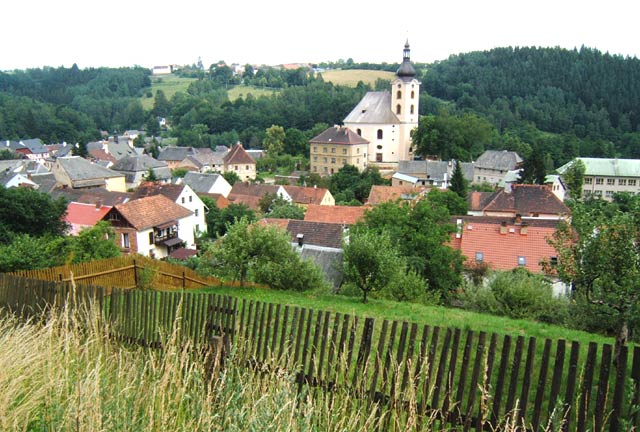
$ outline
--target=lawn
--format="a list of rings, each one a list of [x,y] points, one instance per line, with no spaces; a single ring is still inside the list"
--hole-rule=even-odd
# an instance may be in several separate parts
[[[250,94],[255,98],[263,96],[271,96],[279,92],[279,90],[270,89],[258,87],[243,85],[234,86],[228,89],[228,94],[229,100],[234,101],[240,98],[244,98]]]
[[[195,78],[184,78],[172,75],[166,75],[159,77],[151,77],[152,86],[150,90],[153,96],[149,97],[143,96],[141,100],[142,105],[145,110],[150,110],[153,108],[154,98],[157,90],[162,90],[167,98],[170,99],[176,92],[185,92],[191,82],[195,81]]]
[[[359,70],[356,69],[352,70],[331,70],[320,73],[325,82],[331,82],[335,85],[340,85],[352,87],[355,87],[359,81],[363,81],[366,84],[373,86],[377,79],[381,79],[390,81],[395,78],[395,74],[392,72],[373,70]]]
[[[292,305],[317,310],[345,313],[365,317],[372,317],[379,321],[386,319],[391,321],[395,320],[435,326],[459,328],[465,330],[484,331],[489,333],[508,334],[512,336],[520,336],[578,341],[585,347],[590,342],[613,344],[615,339],[599,335],[548,324],[525,320],[519,320],[438,306],[429,306],[413,303],[372,299],[366,304],[361,303],[361,298],[327,294],[303,293],[265,289],[222,287],[207,289],[207,292],[213,292],[251,300],[277,304]]]

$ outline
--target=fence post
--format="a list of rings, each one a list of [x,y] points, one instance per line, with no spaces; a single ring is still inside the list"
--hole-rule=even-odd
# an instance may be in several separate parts
[[[134,283],[135,287],[138,287],[138,283],[137,266],[135,258],[133,261],[133,267]]]

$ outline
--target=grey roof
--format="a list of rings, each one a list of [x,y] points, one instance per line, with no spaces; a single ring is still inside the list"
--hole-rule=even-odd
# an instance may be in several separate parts
[[[40,154],[47,153],[48,149],[44,145],[42,141],[38,138],[33,139],[27,139],[16,141],[7,140],[1,141],[2,145],[2,148],[12,150],[27,149],[33,154]]]
[[[205,174],[193,172],[187,172],[183,179],[183,183],[188,185],[197,193],[209,193],[215,183],[221,175],[219,174]]]
[[[51,193],[55,189],[58,184],[54,174],[52,173],[48,173],[44,174],[35,174],[31,176],[31,180],[39,186],[38,191],[45,193]]]
[[[397,117],[391,110],[391,94],[386,90],[381,92],[367,92],[355,108],[348,114],[342,123],[358,123],[381,124],[398,124],[400,123]]]
[[[310,140],[311,143],[327,143],[349,145],[369,144],[369,141],[363,138],[348,128],[339,126],[335,126],[328,128],[321,133]]]
[[[11,159],[7,160],[0,160],[0,172],[9,171],[14,171],[18,170],[19,171],[22,167],[22,160],[16,159]]]
[[[73,145],[69,144],[62,146],[56,151],[55,156],[58,157],[64,157],[69,155],[72,151]]]
[[[444,174],[447,173],[448,179],[450,179],[455,168],[455,161],[441,161],[425,160],[421,161],[410,160],[406,161],[400,161],[398,167],[398,173],[421,179],[428,179],[436,181],[444,181]],[[474,164],[469,162],[461,162],[461,166],[464,178],[470,181],[473,181],[473,170]]]
[[[157,159],[161,161],[182,161],[188,156],[196,154],[195,148],[191,147],[178,147],[170,146],[164,148],[159,154]]]
[[[167,167],[167,163],[159,161],[148,155],[140,155],[136,156],[127,156],[120,159],[111,167],[112,170],[119,171],[135,172],[144,171],[154,168],[160,168]]]
[[[343,277],[343,272],[341,271],[343,258],[343,253],[342,249],[315,246],[313,245],[304,245],[300,250],[301,259],[311,260],[314,264],[320,268],[324,275],[326,280],[332,284],[334,291],[338,289],[342,283]],[[293,247],[298,247],[297,245]]]
[[[107,142],[107,152],[117,159],[120,159],[127,156],[134,156],[138,153],[131,147],[129,145],[126,139],[118,142],[112,141]]]
[[[100,166],[78,156],[58,158],[57,161],[73,182],[118,177],[122,176],[122,174],[107,168]]]
[[[515,152],[504,150],[487,150],[474,162],[477,168],[507,171],[514,169],[524,160]]]

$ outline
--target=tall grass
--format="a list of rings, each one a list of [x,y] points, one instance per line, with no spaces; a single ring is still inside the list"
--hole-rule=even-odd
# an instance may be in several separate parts
[[[95,311],[73,312],[66,310],[39,321],[23,322],[7,314],[0,313],[0,431],[177,431],[311,431],[322,430],[359,431],[382,430],[442,430],[437,413],[431,412],[428,416],[420,415],[415,396],[410,393],[401,395],[402,404],[380,407],[362,394],[358,395],[348,388],[327,391],[320,387],[301,386],[296,380],[295,370],[281,367],[282,359],[274,359],[257,367],[251,360],[251,351],[244,352],[242,342],[232,351],[222,367],[212,367],[209,355],[181,341],[179,324],[175,333],[165,336],[163,351],[129,346],[110,339],[110,330]],[[502,430],[514,430],[517,424],[512,417],[503,421]]]

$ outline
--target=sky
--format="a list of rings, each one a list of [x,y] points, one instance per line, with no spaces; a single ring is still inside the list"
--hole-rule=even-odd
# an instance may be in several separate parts
[[[315,63],[352,58],[355,62],[390,63],[401,62],[404,43],[408,39],[411,46],[411,59],[416,62],[433,62],[460,53],[509,46],[527,46],[577,48],[584,46],[619,55],[640,57],[640,27],[637,22],[640,3],[634,0],[581,1],[569,0],[413,0],[386,2],[355,0],[302,1],[298,0],[154,0],[112,0],[105,2],[90,0],[5,0],[0,8],[0,71],[48,66],[113,67],[138,65],[151,68],[156,65],[196,63],[200,57],[205,67],[222,59],[227,63],[254,64]]]

